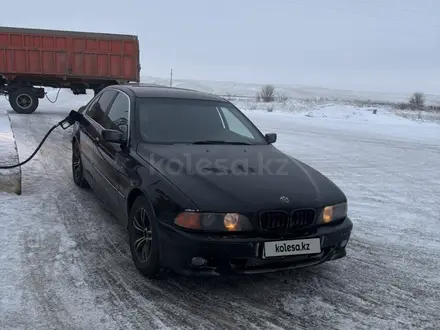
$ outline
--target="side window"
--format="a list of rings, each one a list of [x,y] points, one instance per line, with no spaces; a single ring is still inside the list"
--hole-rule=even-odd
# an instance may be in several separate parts
[[[228,108],[222,107],[220,109],[225,118],[225,120],[229,130],[237,134],[241,135],[250,139],[255,139],[255,138],[249,129],[231,112]]]
[[[119,92],[114,101],[108,113],[109,122],[108,123],[109,129],[116,129],[121,131],[127,134],[128,128],[128,116],[130,103],[129,102],[129,98],[123,93]]]
[[[91,117],[92,111],[92,110],[94,107],[96,103],[99,99],[100,96],[94,98],[86,105],[85,109],[85,113],[89,116]]]
[[[111,103],[116,93],[116,91],[109,90],[111,91],[106,91],[99,97],[98,101],[91,106],[87,112],[88,115],[94,120],[101,125],[101,126],[106,127],[106,123],[108,120],[106,117],[106,111]]]

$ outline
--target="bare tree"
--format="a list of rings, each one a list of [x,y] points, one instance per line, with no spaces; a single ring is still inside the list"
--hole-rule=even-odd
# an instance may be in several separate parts
[[[411,109],[415,110],[419,110],[424,108],[425,104],[425,96],[423,93],[419,92],[414,92],[416,93],[413,93],[409,100],[409,102]]]
[[[256,94],[256,102],[261,102],[261,99],[260,94],[258,91]]]
[[[272,85],[264,85],[259,93],[259,95],[263,102],[273,102],[275,99],[275,87]]]

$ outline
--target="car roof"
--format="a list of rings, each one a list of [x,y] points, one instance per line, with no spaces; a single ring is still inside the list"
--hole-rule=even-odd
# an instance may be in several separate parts
[[[182,99],[205,100],[211,101],[230,102],[225,99],[219,96],[212,94],[195,90],[187,89],[183,88],[171,87],[161,85],[153,84],[130,84],[114,85],[110,87],[114,88],[119,89],[125,92],[131,92],[134,96],[139,97],[164,98],[178,98]]]

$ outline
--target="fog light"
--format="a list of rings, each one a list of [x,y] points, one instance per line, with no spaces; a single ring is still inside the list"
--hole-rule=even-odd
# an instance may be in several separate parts
[[[340,247],[344,248],[347,244],[348,242],[348,240],[345,240],[340,243]]]
[[[200,257],[193,257],[191,260],[191,265],[196,266],[194,267],[199,267],[204,266],[207,262],[208,261],[204,258]]]

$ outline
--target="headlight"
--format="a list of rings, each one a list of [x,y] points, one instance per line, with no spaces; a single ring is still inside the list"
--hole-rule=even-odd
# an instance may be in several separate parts
[[[174,220],[174,224],[180,227],[187,229],[218,232],[225,231],[233,232],[240,231],[251,231],[252,229],[251,223],[247,217],[236,213],[203,213],[188,211],[179,214]]]
[[[320,218],[320,222],[321,224],[325,224],[344,219],[347,215],[347,202],[343,203],[342,203],[330,206],[326,206],[323,210]]]

